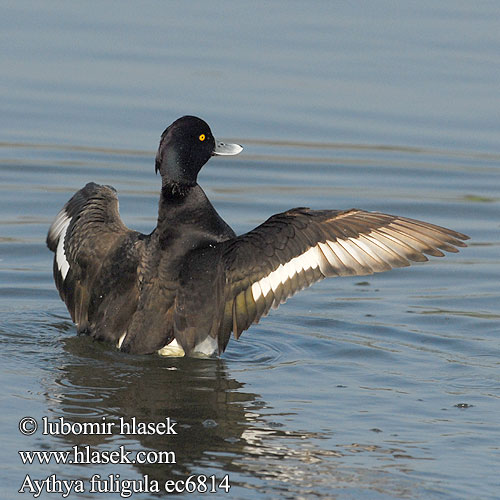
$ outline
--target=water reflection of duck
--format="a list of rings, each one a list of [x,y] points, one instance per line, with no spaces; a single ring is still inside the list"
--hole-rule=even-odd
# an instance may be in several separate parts
[[[282,423],[294,414],[288,410],[285,415],[277,412],[257,394],[249,392],[244,385],[231,376],[224,360],[194,360],[187,357],[164,359],[156,357],[126,356],[102,344],[85,342],[83,337],[69,337],[64,340],[64,359],[44,382],[46,396],[50,403],[49,419],[54,420],[62,416],[69,422],[101,422],[104,416],[108,422],[129,421],[134,417],[141,422],[163,422],[167,416],[177,422],[176,435],[165,435],[73,434],[54,436],[68,450],[75,446],[82,450],[88,446],[92,452],[114,452],[122,445],[127,451],[169,451],[175,453],[176,463],[116,464],[90,463],[74,470],[66,468],[60,476],[85,479],[86,484],[95,473],[105,480],[109,474],[120,475],[121,479],[142,479],[145,475],[163,485],[168,480],[185,479],[194,474],[214,475],[219,479],[228,474],[232,488],[231,493],[239,491],[244,499],[247,488],[262,488],[263,483],[276,499],[281,491],[310,491],[312,496],[328,496],[333,483],[372,487],[375,471],[357,466],[355,470],[349,467],[351,454],[378,452],[369,444],[342,444],[342,431],[334,439],[329,432],[315,432],[304,428],[296,429]],[[393,453],[392,448],[375,447],[384,461]],[[382,475],[385,484],[390,473],[386,463]],[[395,453],[409,453],[401,442]],[[393,467],[399,467],[396,459]]]
[[[163,132],[156,160],[156,170],[163,176],[157,228],[148,236],[129,230],[120,219],[116,194],[113,188],[90,183],[75,194],[63,208],[50,228],[46,242],[54,253],[54,275],[57,287],[79,331],[115,344],[123,351],[139,354],[158,352],[165,355],[211,355],[224,352],[232,331],[236,338],[253,323],[298,291],[328,276],[364,275],[409,265],[411,261],[426,261],[425,255],[444,256],[441,250],[456,252],[467,236],[451,230],[412,219],[356,209],[312,211],[306,208],[297,208],[275,215],[253,230],[238,237],[216,212],[197,182],[198,172],[212,155],[235,155],[242,150],[241,146],[216,142],[207,124],[199,118],[187,116],[176,121]]]
[[[254,423],[248,412],[249,407],[257,411],[265,405],[256,394],[242,391],[243,384],[228,375],[224,360],[194,360],[190,358],[172,359],[129,357],[100,345],[82,342],[82,338],[73,337],[65,340],[65,350],[72,358],[57,371],[58,375],[49,389],[54,420],[63,415],[68,422],[102,422],[104,417],[107,422],[116,422],[112,434],[71,434],[58,436],[68,446],[89,447],[93,450],[116,450],[121,444],[128,450],[163,451],[175,453],[176,463],[164,464],[134,464],[135,468],[153,478],[164,481],[173,476],[187,476],[204,462],[207,452],[243,454],[246,440],[242,437]],[[119,434],[119,421],[131,422],[134,418],[139,422],[159,424],[169,418],[176,423],[174,428],[177,434]],[[218,468],[223,468],[226,460],[222,455]],[[116,472],[124,472],[119,467]]]

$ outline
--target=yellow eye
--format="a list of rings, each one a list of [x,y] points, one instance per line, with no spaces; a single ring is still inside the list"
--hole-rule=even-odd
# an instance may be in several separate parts
[[[199,137],[199,139],[200,141],[204,141],[206,137],[205,134],[201,134]]]

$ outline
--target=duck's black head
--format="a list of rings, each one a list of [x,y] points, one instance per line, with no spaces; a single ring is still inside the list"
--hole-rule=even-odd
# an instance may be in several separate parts
[[[173,122],[162,134],[156,160],[155,170],[161,174],[164,185],[172,185],[180,188],[196,185],[198,172],[212,155],[236,155],[244,148],[235,144],[226,144],[216,141],[207,123],[202,119],[192,116],[184,116]]]

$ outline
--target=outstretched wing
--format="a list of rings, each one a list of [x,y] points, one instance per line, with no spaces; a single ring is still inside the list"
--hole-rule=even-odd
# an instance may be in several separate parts
[[[72,197],[64,206],[49,229],[47,240],[48,247],[55,253],[53,271],[57,288],[79,330],[83,332],[88,326],[89,308],[96,306],[92,301],[92,295],[96,288],[99,288],[100,299],[103,299],[102,282],[95,287],[97,280],[102,281],[101,270],[108,256],[117,250],[124,239],[133,234],[122,222],[118,210],[118,201],[115,190],[108,186],[89,183]],[[125,272],[124,261],[128,256],[123,256],[121,263]]]
[[[370,212],[354,209],[343,211],[315,211],[305,208],[296,208],[272,217],[252,231],[227,242],[222,256],[225,270],[225,314],[219,334],[225,347],[232,329],[236,338],[253,323],[298,291],[326,277],[364,275],[410,265],[410,261],[420,262],[428,260],[425,255],[444,256],[442,251],[457,252],[457,248],[466,246],[462,240],[469,239],[466,235],[425,222],[376,212]]]

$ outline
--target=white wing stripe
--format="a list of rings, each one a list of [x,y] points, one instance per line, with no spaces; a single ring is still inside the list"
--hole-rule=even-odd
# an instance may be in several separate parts
[[[61,220],[57,222],[58,226],[59,236],[57,248],[56,253],[56,260],[58,268],[61,273],[63,280],[65,279],[70,267],[65,255],[64,244],[66,233],[70,223],[70,219],[66,215],[62,214]]]
[[[307,251],[291,260],[285,264],[281,264],[269,274],[253,284],[251,288],[254,300],[256,301],[262,296],[267,296],[270,291],[275,293],[280,285],[284,285],[287,281],[291,279],[296,275],[304,271],[318,268],[320,264],[320,254],[317,247],[310,247]]]
[[[268,294],[271,290],[271,287],[269,282],[266,276],[259,281],[259,285],[261,289],[262,293],[264,297],[268,295]]]
[[[263,297],[263,295],[259,282],[254,282],[251,288],[253,299],[257,302],[260,297]]]
[[[287,278],[288,279],[292,280],[296,273],[296,271],[294,265],[292,264],[293,258],[292,261],[289,262],[284,265],[284,271],[286,272]]]
[[[273,293],[275,293],[277,289],[282,283],[284,280],[285,282],[288,278],[288,274],[283,272],[283,266],[281,263],[278,268],[274,271],[269,274],[267,278],[271,286]]]

